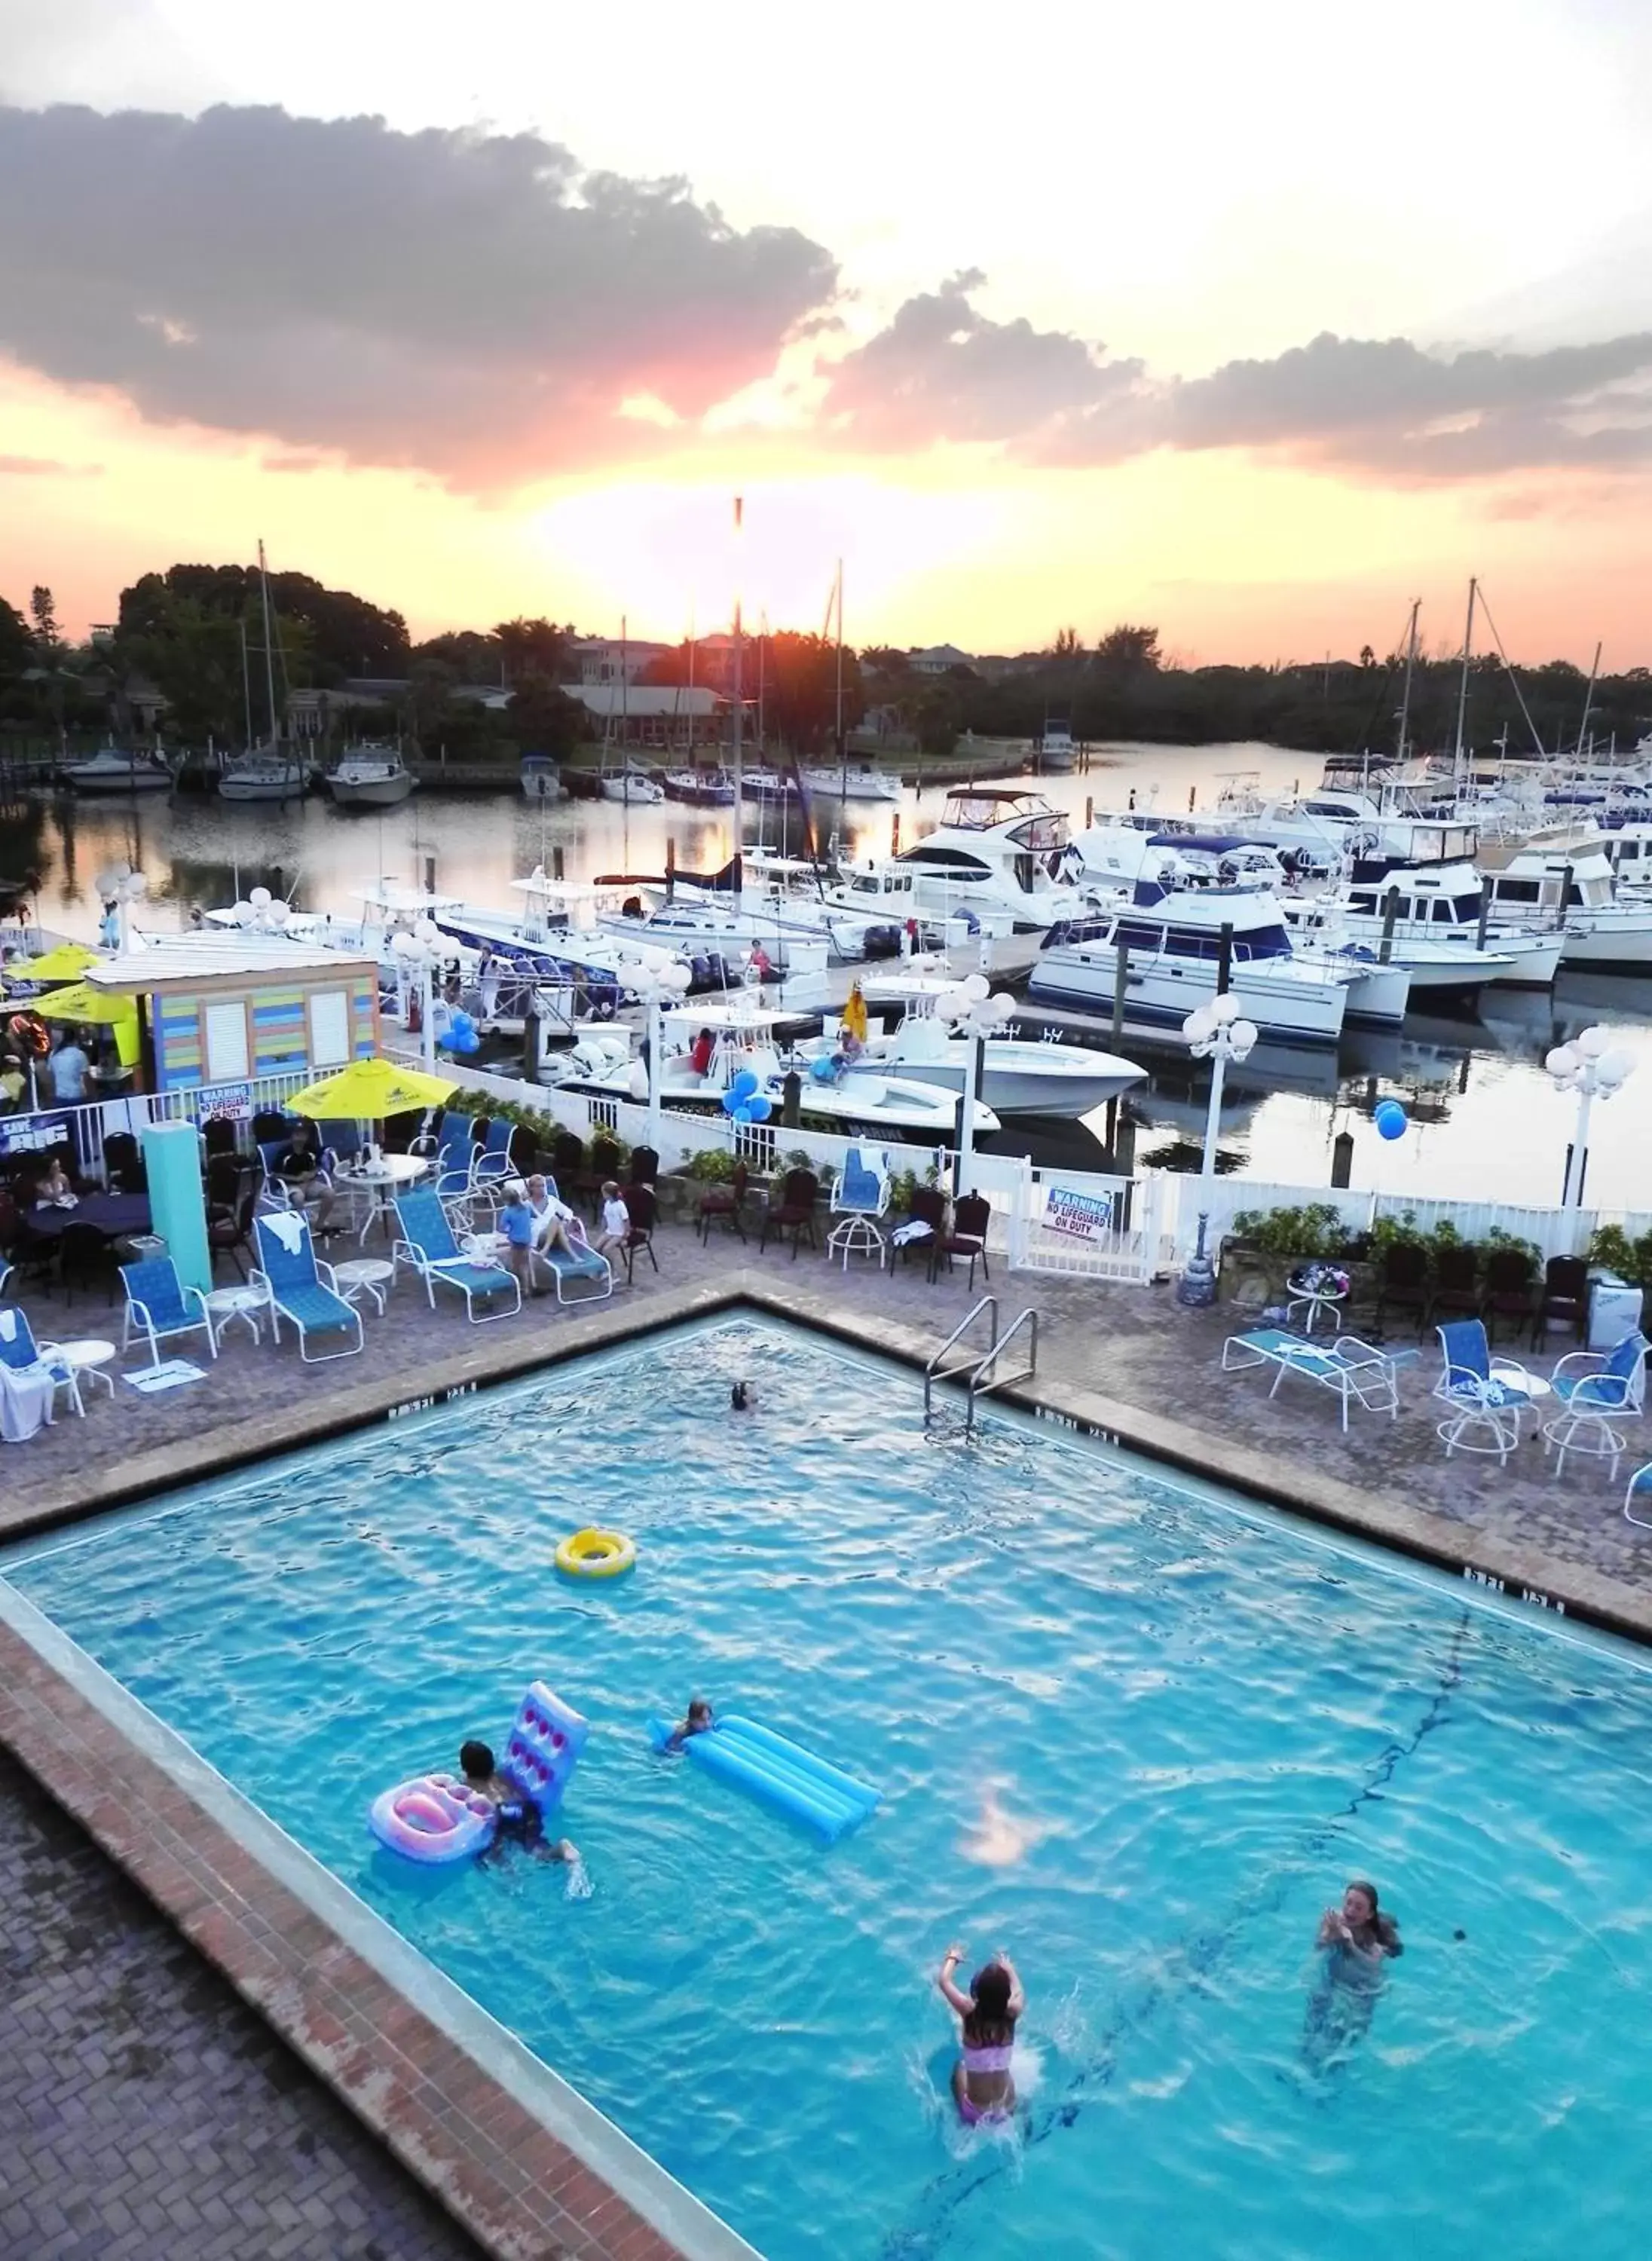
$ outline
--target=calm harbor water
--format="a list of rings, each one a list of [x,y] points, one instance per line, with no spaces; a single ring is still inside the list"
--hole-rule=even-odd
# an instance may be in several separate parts
[[[1351,1035],[1335,1057],[1260,1052],[1231,1080],[1222,1122],[1221,1166],[1269,1182],[1327,1184],[1333,1138],[1346,1129],[1355,1138],[1353,1184],[1395,1192],[1548,1203],[1557,1200],[1577,1104],[1552,1089],[1541,1062],[1549,1046],[1599,1023],[1639,1065],[1621,1095],[1593,1110],[1587,1194],[1591,1203],[1652,1207],[1652,982],[1563,974],[1553,993],[1487,990],[1476,1017],[1413,1016],[1400,1035]],[[317,799],[283,810],[198,798],[104,803],[44,797],[0,818],[0,878],[39,869],[42,921],[56,930],[93,939],[98,915],[95,878],[111,861],[126,860],[147,874],[151,897],[138,922],[165,929],[183,924],[191,904],[219,905],[278,874],[305,906],[354,912],[360,892],[382,877],[414,883],[434,857],[437,886],[473,901],[509,902],[509,881],[560,854],[567,877],[662,871],[669,841],[683,870],[713,870],[732,851],[732,813],[571,801],[542,811],[519,797],[423,795],[383,815],[348,815]],[[1170,814],[1212,805],[1225,779],[1252,772],[1268,791],[1316,780],[1313,756],[1246,743],[1204,748],[1110,746],[1087,774],[1044,779],[1039,788],[1081,824],[1088,803],[1122,807],[1129,793]],[[1134,1049],[1153,1076],[1138,1103],[1138,1159],[1168,1159],[1203,1138],[1207,1082],[1180,1056]],[[855,852],[887,852],[896,809],[885,804],[851,808],[846,843]],[[905,788],[897,813],[903,843],[938,822],[944,793]],[[1101,1152],[1083,1132],[1032,1145],[1041,1158],[1100,1166]],[[1377,1137],[1370,1109],[1389,1095],[1408,1107],[1411,1127],[1391,1145]],[[746,840],[786,845],[778,813],[748,812]]]

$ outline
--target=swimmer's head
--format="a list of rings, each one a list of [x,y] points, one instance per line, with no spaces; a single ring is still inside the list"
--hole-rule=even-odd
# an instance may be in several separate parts
[[[689,1702],[687,1712],[687,1720],[690,1726],[696,1729],[708,1729],[713,1724],[713,1710],[711,1705],[705,1699],[695,1698]]]
[[[495,1771],[494,1755],[490,1747],[478,1740],[468,1740],[462,1746],[460,1762],[463,1773],[469,1778],[487,1778]]]
[[[971,1984],[971,1992],[978,2015],[988,2021],[1002,2021],[1007,2019],[1011,1993],[1010,1975],[1002,1963],[995,1958],[976,1973]]]
[[[1343,1916],[1351,1926],[1368,1927],[1375,1922],[1378,1912],[1378,1897],[1376,1887],[1362,1879],[1349,1883],[1345,1891],[1343,1904]]]
[[[749,1410],[751,1403],[751,1385],[746,1380],[738,1380],[732,1383],[730,1393],[731,1410]]]

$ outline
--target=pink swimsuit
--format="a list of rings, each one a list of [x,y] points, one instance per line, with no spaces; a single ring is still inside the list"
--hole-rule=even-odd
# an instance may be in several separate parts
[[[1014,2048],[1008,2044],[988,2047],[963,2047],[961,2060],[965,2074],[992,2075],[1010,2073]],[[965,2092],[957,2096],[960,2117],[966,2126],[1002,2123],[1010,2119],[1010,2108],[1002,2102],[978,2106]]]

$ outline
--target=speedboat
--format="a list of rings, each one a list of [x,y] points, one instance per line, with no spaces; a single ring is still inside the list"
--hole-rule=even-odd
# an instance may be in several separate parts
[[[980,1096],[997,1115],[1074,1118],[1088,1114],[1145,1080],[1146,1070],[1121,1057],[1082,1044],[994,1034],[983,1040]],[[891,1034],[872,1028],[855,1065],[936,1085],[956,1096],[968,1087],[973,1066],[973,1044],[937,1016],[932,1001],[940,985],[916,975],[905,987],[906,1014]],[[830,1057],[837,1040],[824,1035],[798,1046],[800,1057]]]
[[[119,749],[107,744],[89,759],[62,764],[58,774],[75,793],[89,794],[121,794],[171,791],[174,780],[170,769],[157,753]]]
[[[842,1133],[945,1145],[957,1136],[960,1096],[931,1082],[895,1077],[855,1061],[836,1066],[830,1056],[784,1052],[774,1038],[777,1015],[743,1000],[686,1007],[663,1013],[659,1081],[663,1104],[673,1109],[724,1116],[723,1096],[738,1074],[753,1073],[778,1125],[788,1071],[799,1077],[798,1100],[801,1123]],[[615,1031],[587,1037],[568,1052],[551,1054],[542,1066],[540,1080],[597,1096],[635,1102],[647,1096],[647,1071],[626,1037]],[[691,1065],[690,1048],[705,1028],[715,1038],[710,1061],[703,1077]],[[992,1107],[977,1101],[973,1105],[973,1135],[980,1138],[1001,1127]]]
[[[411,794],[415,782],[397,748],[391,746],[363,745],[346,753],[327,776],[327,782],[335,804],[348,808],[380,808],[399,805]]]

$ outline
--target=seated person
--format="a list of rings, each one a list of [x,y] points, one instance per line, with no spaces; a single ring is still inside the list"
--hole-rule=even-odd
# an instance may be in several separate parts
[[[40,1205],[71,1206],[76,1199],[73,1187],[65,1171],[61,1159],[54,1154],[39,1181],[35,1194],[35,1202]]]
[[[492,1748],[478,1740],[467,1740],[461,1748],[460,1765],[466,1790],[486,1798],[498,1811],[493,1844],[514,1841],[526,1845],[537,1858],[569,1863],[578,1859],[577,1849],[569,1840],[547,1841],[542,1834],[542,1818],[537,1803],[525,1794],[509,1776],[498,1770]]]
[[[312,1128],[302,1123],[289,1137],[286,1145],[275,1158],[274,1173],[286,1188],[291,1202],[307,1209],[313,1205],[315,1231],[326,1231],[336,1198],[330,1179],[322,1169]]]
[[[550,1247],[570,1248],[566,1225],[575,1213],[550,1191],[545,1175],[535,1173],[526,1181],[527,1206],[534,1220],[533,1246],[537,1251]]]
[[[610,1180],[604,1183],[602,1190],[601,1229],[593,1245],[597,1253],[607,1259],[623,1253],[630,1234],[630,1215],[616,1181]]]
[[[715,1726],[713,1708],[706,1699],[696,1698],[690,1700],[685,1719],[673,1727],[664,1747],[667,1750],[680,1750],[686,1741],[694,1736],[710,1731]]]
[[[715,1047],[714,1032],[708,1028],[702,1028],[689,1050],[688,1063],[691,1071],[698,1077],[703,1080],[708,1072]]]

